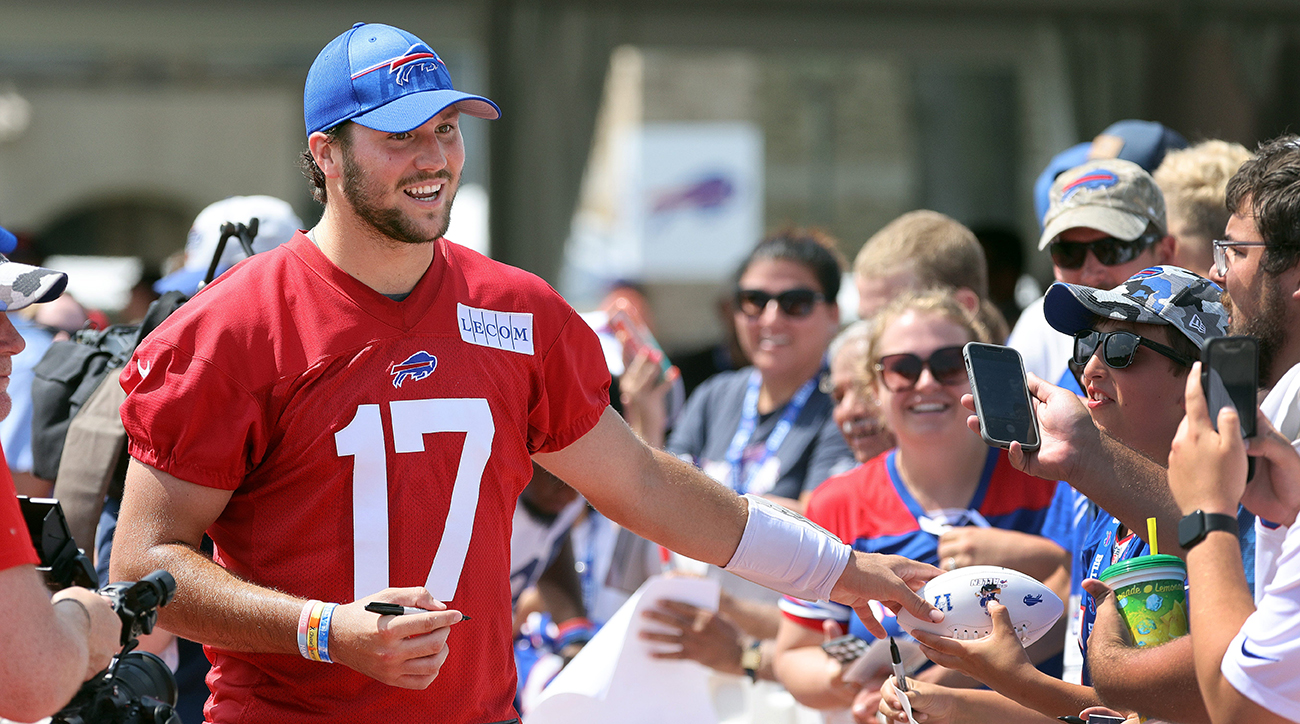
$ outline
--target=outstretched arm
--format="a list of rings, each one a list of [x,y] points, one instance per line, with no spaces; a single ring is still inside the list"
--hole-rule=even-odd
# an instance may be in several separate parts
[[[34,721],[53,714],[69,702],[82,683],[107,666],[112,656],[120,647],[121,622],[106,599],[84,588],[67,588],[56,594],[53,607],[44,581],[33,565],[18,565],[0,571],[0,607],[6,618],[4,644],[0,649],[0,717],[20,721]]]
[[[1222,666],[1231,644],[1256,609],[1245,580],[1237,537],[1225,531],[1212,531],[1187,554],[1191,635],[1198,683],[1212,722],[1277,722],[1288,721],[1241,694],[1222,674]],[[1221,435],[1211,424],[1200,383],[1199,362],[1189,374],[1185,396],[1187,413],[1174,439],[1170,459],[1170,485],[1182,510],[1234,515],[1246,488],[1246,456],[1235,410],[1226,406],[1218,415],[1218,430],[1231,431]],[[1251,450],[1267,457],[1273,490],[1294,491],[1300,484],[1300,459],[1285,441],[1255,438]],[[1264,438],[1274,431],[1267,426],[1260,428]],[[1281,499],[1294,497],[1284,492]]]
[[[1041,443],[1038,450],[1029,453],[1013,442],[1007,455],[1017,469],[1048,480],[1064,480],[1141,536],[1145,536],[1147,518],[1154,517],[1158,520],[1159,550],[1178,553],[1176,529],[1180,515],[1169,491],[1165,468],[1100,431],[1077,396],[1069,391],[1044,381],[1031,374],[1027,379],[1041,433]],[[973,397],[963,394],[962,405],[974,411]],[[978,433],[978,418],[973,415],[968,418],[968,425]]]
[[[1077,712],[1101,703],[1091,688],[1067,683],[1038,671],[1017,638],[1006,607],[996,602],[990,602],[987,609],[993,620],[993,634],[979,639],[964,641],[919,631],[913,632],[927,657],[935,663],[961,672],[983,683],[1000,694],[1048,716]]]
[[[643,443],[612,410],[607,409],[598,424],[581,438],[560,451],[534,455],[537,462],[580,491],[603,514],[638,534],[686,556],[724,567],[757,582],[777,588],[804,576],[817,567],[810,565],[804,571],[797,562],[783,577],[747,564],[762,558],[778,570],[787,561],[822,563],[847,552],[840,543],[827,544],[827,533],[814,531],[806,521],[792,513],[755,509],[755,499],[738,496],[689,464],[669,454],[651,448]],[[942,615],[913,592],[940,572],[937,568],[900,557],[852,552],[839,571],[822,571],[811,577],[830,583],[830,591],[820,590],[818,595],[855,607],[870,631],[882,637],[886,634],[866,605],[873,599],[904,608],[925,619]],[[759,526],[765,525],[762,542],[756,542]],[[823,550],[825,555],[802,555],[808,550]],[[798,589],[787,587],[784,592],[795,594]]]
[[[1088,662],[1092,683],[1103,700],[1113,705],[1163,720],[1200,724],[1209,721],[1197,684],[1191,636],[1182,636],[1157,646],[1137,648],[1128,641],[1126,630],[1109,588],[1096,579],[1089,579],[1082,584],[1096,600],[1096,619],[1089,639]]]
[[[198,547],[205,530],[224,510],[231,493],[190,483],[134,460],[130,462],[110,566],[114,580],[134,580],[160,567],[169,571],[177,581],[177,595],[171,604],[159,610],[159,625],[185,638],[231,650],[298,655],[298,622],[305,600],[237,578],[200,552]],[[423,588],[390,589],[364,599],[338,607],[330,627],[329,651],[333,660],[390,685],[416,689],[426,688],[434,679],[447,655],[448,626],[461,620],[460,612],[448,611]],[[384,617],[363,610],[371,599],[428,609],[428,614]]]

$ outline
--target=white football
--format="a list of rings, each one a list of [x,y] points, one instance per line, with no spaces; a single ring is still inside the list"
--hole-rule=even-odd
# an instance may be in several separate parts
[[[992,633],[992,620],[985,605],[990,601],[997,601],[1007,607],[1013,626],[1023,645],[1028,646],[1048,631],[1063,613],[1064,605],[1059,597],[1037,580],[1018,571],[996,566],[979,565],[965,567],[939,575],[924,585],[917,593],[945,614],[945,619],[939,623],[921,620],[901,609],[897,615],[898,623],[908,631],[919,630],[963,640],[982,638]]]

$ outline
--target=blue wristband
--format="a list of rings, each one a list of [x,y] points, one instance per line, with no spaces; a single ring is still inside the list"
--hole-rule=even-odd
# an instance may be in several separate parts
[[[334,663],[334,660],[329,658],[329,629],[330,621],[334,621],[334,610],[338,607],[338,603],[325,603],[325,610],[321,612],[320,636],[317,641],[317,653],[320,654],[322,662],[329,664]]]

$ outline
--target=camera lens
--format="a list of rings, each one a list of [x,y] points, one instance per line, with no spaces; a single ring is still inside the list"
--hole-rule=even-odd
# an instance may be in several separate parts
[[[177,688],[170,669],[162,659],[150,652],[129,652],[121,661],[118,667],[116,681],[120,691],[130,699],[136,699],[147,696],[174,707],[177,700]]]

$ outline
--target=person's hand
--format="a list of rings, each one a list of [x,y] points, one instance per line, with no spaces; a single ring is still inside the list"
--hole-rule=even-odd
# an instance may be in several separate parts
[[[1078,396],[1069,391],[1045,381],[1030,373],[1027,377],[1027,385],[1039,425],[1040,443],[1038,451],[1026,452],[1018,442],[1012,442],[1007,454],[1014,467],[1037,477],[1052,480],[1078,480],[1080,469],[1096,457],[1101,449],[1100,433]],[[972,395],[966,394],[961,397],[961,404],[971,411],[975,409]],[[968,419],[968,427],[979,433],[978,417],[972,414]]]
[[[1257,414],[1257,435],[1246,441],[1247,453],[1257,459],[1255,476],[1246,485],[1241,501],[1248,510],[1264,519],[1290,527],[1300,510],[1300,458],[1291,442],[1277,432],[1262,411]]]
[[[403,688],[419,690],[427,688],[437,676],[448,655],[447,639],[452,625],[462,620],[460,611],[449,610],[423,587],[407,588],[391,588],[337,608],[331,621],[329,648],[331,659],[383,683]],[[370,601],[382,601],[405,606],[427,609],[429,613],[395,616],[383,616],[363,610]]]
[[[631,355],[631,345],[624,344],[625,371],[619,378],[620,400],[625,420],[634,431],[654,447],[662,447],[664,431],[667,425],[667,395],[680,372],[673,366],[666,375],[661,370],[662,353],[649,347],[642,347]]]
[[[1200,509],[1206,512],[1235,515],[1246,486],[1247,461],[1237,413],[1233,408],[1226,406],[1219,411],[1217,427],[1225,433],[1217,432],[1211,422],[1200,379],[1200,363],[1196,362],[1188,375],[1184,398],[1186,413],[1173,440],[1169,460],[1169,484],[1173,497],[1184,514]]]
[[[89,616],[86,639],[88,654],[87,667],[83,680],[88,680],[108,667],[113,656],[121,650],[122,622],[107,599],[96,592],[82,587],[68,587],[57,592],[50,598],[57,609],[70,609],[66,611],[59,611],[60,615],[66,615],[78,621],[78,625]],[[58,602],[66,599],[79,603],[80,607],[70,603],[60,606]]]
[[[877,600],[895,612],[904,609],[919,618],[937,623],[943,621],[943,613],[914,593],[928,581],[942,573],[940,569],[931,565],[894,555],[872,554],[853,551],[850,560],[831,591],[831,600],[853,607],[868,631],[878,638],[883,639],[889,636],[868,605],[871,600]]]
[[[909,689],[907,693],[915,721],[930,724],[949,724],[956,721],[960,706],[954,689],[909,678],[907,682]],[[894,676],[890,676],[879,689],[879,703],[877,709],[870,712],[860,712],[856,706],[853,711],[856,723],[864,724],[876,724],[874,716],[877,712],[889,721],[908,722],[907,716],[896,688]]]
[[[1088,654],[1090,658],[1097,657],[1101,659],[1112,657],[1121,651],[1132,646],[1127,626],[1111,595],[1113,591],[1101,580],[1088,578],[1081,585],[1094,598],[1096,613],[1095,619],[1088,641]]]
[[[1142,720],[1139,714],[1132,712],[1126,713],[1118,711],[1102,706],[1096,706],[1087,708],[1080,712],[1078,716],[1086,722],[1093,715],[1114,717],[1124,719],[1124,724],[1139,724]]]
[[[676,649],[650,653],[653,658],[674,660],[687,659],[696,661],[714,670],[737,675],[744,673],[740,665],[744,638],[743,632],[725,615],[682,602],[665,599],[657,602],[655,607],[644,611],[642,616],[673,630],[665,631],[643,629],[638,636],[644,640],[673,645]]]
[[[994,565],[1011,568],[1025,573],[1041,580],[1046,578],[1056,571],[1062,560],[1069,561],[1060,547],[1041,537],[1017,531],[973,526],[953,527],[940,535],[938,545],[938,557],[944,570],[952,570],[973,565]]]
[[[1005,606],[995,601],[990,601],[986,607],[992,619],[993,629],[991,634],[982,638],[964,641],[917,630],[911,633],[920,642],[923,653],[936,664],[965,674],[996,690],[998,683],[1019,678],[1033,665],[1014,630],[1009,613]]]

